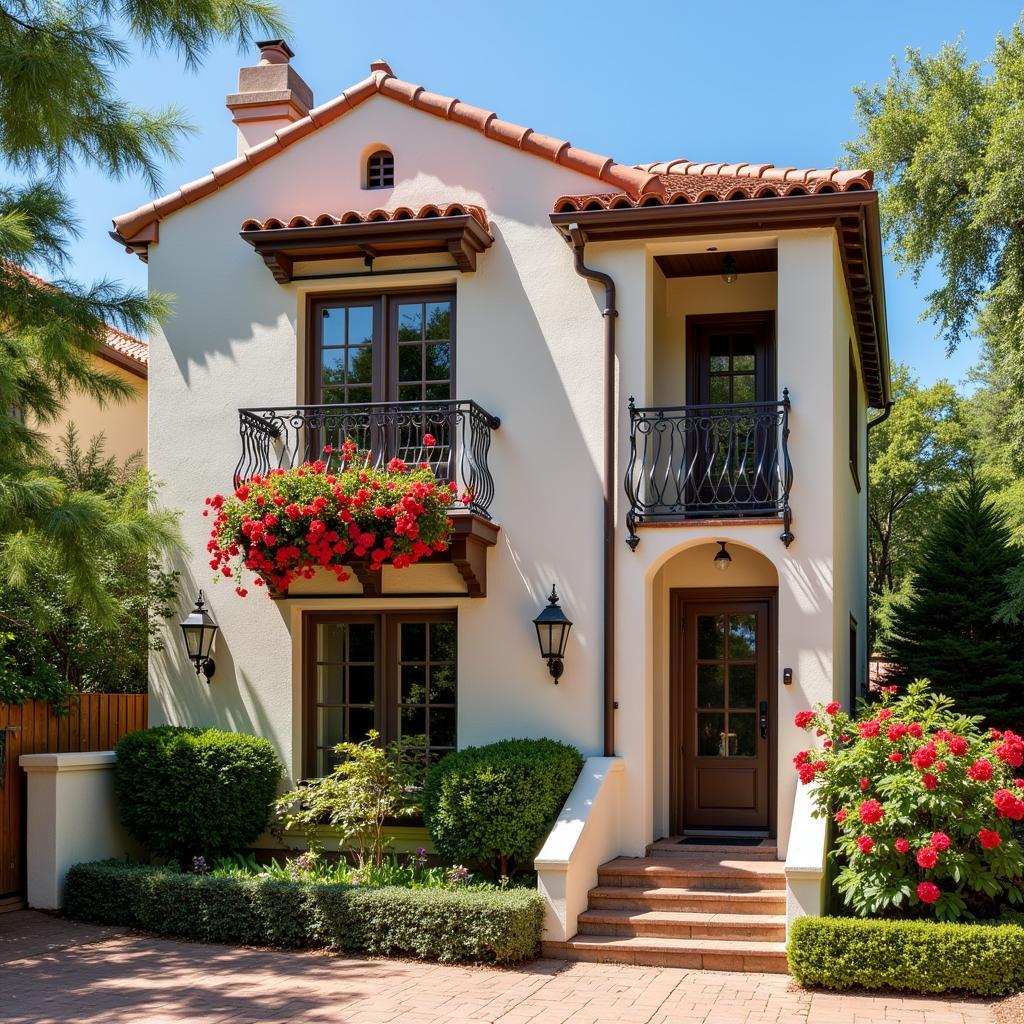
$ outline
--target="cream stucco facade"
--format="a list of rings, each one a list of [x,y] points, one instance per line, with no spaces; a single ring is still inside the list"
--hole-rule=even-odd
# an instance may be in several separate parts
[[[458,626],[458,746],[514,736],[552,736],[574,744],[587,756],[614,754],[620,759],[618,853],[637,855],[670,828],[671,592],[690,588],[777,587],[777,654],[768,668],[771,708],[772,831],[785,855],[796,788],[790,762],[801,737],[789,726],[794,712],[814,702],[850,698],[850,616],[866,628],[866,490],[855,488],[848,464],[848,353],[856,335],[837,231],[833,227],[735,228],[588,243],[586,264],[612,276],[617,288],[615,543],[615,750],[604,750],[602,477],[604,423],[602,386],[603,294],[573,270],[573,253],[549,219],[555,197],[609,190],[591,175],[497,142],[469,126],[435,118],[384,95],[375,95],[203,198],[164,216],[148,246],[150,288],[177,296],[175,316],[150,338],[149,465],[164,484],[161,501],[184,510],[183,527],[192,554],[179,562],[187,598],[202,587],[220,627],[215,652],[217,671],[209,685],[192,670],[172,622],[164,650],[151,655],[151,721],[214,725],[265,736],[273,742],[293,779],[303,772],[303,615],[326,611],[456,610]],[[437,596],[451,567],[413,567],[401,589],[430,595],[363,597],[357,584],[299,586],[283,601],[255,592],[240,600],[227,580],[212,585],[205,551],[209,522],[200,515],[204,497],[227,490],[239,455],[238,408],[305,403],[307,316],[310,298],[440,286],[456,290],[456,394],[501,417],[488,454],[496,492],[491,511],[501,531],[487,554],[487,596]],[[687,402],[686,317],[765,311],[774,323],[776,386],[790,390],[793,543],[780,541],[781,521],[715,518],[641,528],[635,552],[626,545],[628,507],[621,476],[629,458],[628,397],[643,406],[675,406]],[[454,203],[474,204],[485,209],[494,241],[472,273],[432,269],[432,257],[380,260],[368,281],[361,261],[320,262],[280,284],[238,235],[244,220]],[[709,251],[771,250],[777,267],[725,283],[718,274],[666,278],[656,257]],[[574,625],[557,687],[538,653],[532,622],[553,582]],[[364,155],[383,145],[394,154],[395,187],[370,193],[362,187]],[[727,574],[714,572],[711,559],[724,540],[734,560]],[[868,397],[859,379],[857,417],[863,446]],[[863,649],[853,657],[864,672]]]

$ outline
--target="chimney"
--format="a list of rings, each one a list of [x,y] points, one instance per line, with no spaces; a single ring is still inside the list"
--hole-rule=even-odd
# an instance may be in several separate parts
[[[313,105],[313,92],[289,63],[294,54],[284,39],[274,39],[256,43],[260,50],[260,60],[256,66],[239,69],[238,92],[227,97],[226,102],[237,128],[237,154],[272,137],[276,131],[305,116]]]

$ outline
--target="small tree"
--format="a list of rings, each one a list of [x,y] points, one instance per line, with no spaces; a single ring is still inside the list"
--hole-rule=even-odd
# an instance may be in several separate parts
[[[897,681],[926,678],[955,701],[960,713],[982,716],[995,725],[1020,724],[1024,684],[1024,636],[1019,626],[1000,621],[999,612],[1008,599],[1008,576],[1018,571],[1022,561],[1021,550],[1013,544],[1004,515],[994,506],[984,482],[970,469],[964,482],[948,496],[923,540],[915,567],[913,592],[905,604],[893,610],[892,658],[901,666]]]

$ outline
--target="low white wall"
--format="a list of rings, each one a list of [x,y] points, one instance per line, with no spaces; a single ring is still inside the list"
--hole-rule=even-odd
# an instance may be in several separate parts
[[[538,876],[538,888],[546,902],[544,940],[564,942],[576,934],[578,916],[587,908],[589,891],[596,885],[598,866],[621,853],[621,801],[624,764],[622,758],[592,757],[587,759],[580,775],[534,863]]]
[[[827,840],[827,820],[823,817],[814,817],[813,785],[801,785],[797,789],[794,803],[792,825],[785,867],[787,902],[787,932],[794,921],[800,916],[821,916],[825,903]]]
[[[58,910],[63,904],[65,878],[69,868],[77,863],[138,854],[139,849],[120,825],[113,788],[115,751],[25,754],[19,758],[19,764],[27,773],[27,900],[29,907]]]

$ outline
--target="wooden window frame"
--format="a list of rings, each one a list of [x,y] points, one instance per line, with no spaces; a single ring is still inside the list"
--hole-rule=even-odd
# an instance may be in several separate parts
[[[380,148],[367,156],[365,165],[364,190],[372,190],[389,189],[394,187],[395,162],[393,152],[386,148]],[[390,158],[390,166],[388,166],[388,158]],[[378,162],[379,166],[374,163]]]
[[[852,340],[850,338],[848,358],[849,362],[848,375],[848,426],[849,464],[853,482],[857,492],[861,492],[860,471],[860,449],[859,384],[857,366]]]
[[[377,321],[372,343],[374,378],[371,383],[372,402],[397,402],[397,390],[400,384],[396,376],[398,360],[397,307],[401,302],[451,302],[451,324],[449,341],[449,376],[450,398],[455,399],[457,392],[457,308],[455,287],[443,287],[429,289],[384,289],[375,291],[345,292],[312,295],[307,298],[305,344],[306,371],[305,378],[305,400],[307,404],[321,404],[322,393],[323,309],[339,305],[375,305]]]
[[[377,624],[375,659],[376,666],[375,709],[375,724],[383,744],[399,739],[400,733],[399,627],[403,622],[454,623],[456,627],[455,691],[453,705],[456,724],[456,750],[458,741],[458,609],[437,609],[421,610],[405,608],[400,610],[356,611],[306,611],[302,616],[301,702],[302,732],[301,764],[304,778],[317,778],[317,713],[318,709],[317,628],[324,623],[373,622]]]

